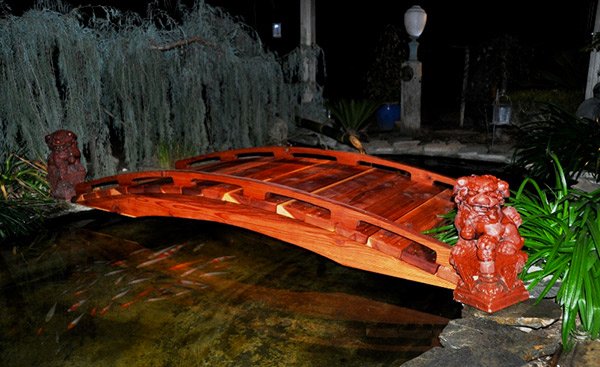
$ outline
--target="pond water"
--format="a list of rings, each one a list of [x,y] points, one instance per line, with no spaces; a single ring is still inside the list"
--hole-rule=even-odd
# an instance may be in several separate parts
[[[380,366],[399,365],[438,344],[438,335],[449,319],[459,317],[460,306],[452,300],[452,291],[344,267],[298,247],[237,228],[205,222],[163,218],[128,218],[96,211],[86,211],[63,216],[50,222],[48,231],[33,238],[5,243],[0,249],[0,359],[2,366]]]

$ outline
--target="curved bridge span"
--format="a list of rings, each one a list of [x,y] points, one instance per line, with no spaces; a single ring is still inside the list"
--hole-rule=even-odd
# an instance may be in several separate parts
[[[152,216],[168,216],[219,222],[252,230],[308,249],[343,265],[451,289],[456,287],[458,276],[449,263],[450,247],[420,232],[439,224],[439,216],[454,207],[451,197],[454,180],[428,171],[366,155],[306,148],[284,147],[267,147],[235,150],[203,155],[178,161],[174,170],[161,170],[121,174],[86,182],[77,186],[77,203],[91,207],[133,217]]]

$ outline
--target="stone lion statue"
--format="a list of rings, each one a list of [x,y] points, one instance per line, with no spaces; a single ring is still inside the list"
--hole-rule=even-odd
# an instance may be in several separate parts
[[[86,170],[80,162],[81,153],[77,145],[77,137],[73,132],[66,130],[59,130],[45,136],[45,140],[50,150],[48,158],[48,179],[50,184],[53,197],[66,200],[71,200],[76,194],[75,189],[75,185],[84,181],[86,174]]]
[[[518,228],[522,222],[520,215],[513,207],[503,207],[505,200],[509,195],[509,186],[507,182],[490,175],[476,176],[460,177],[454,189],[455,201],[459,210],[455,219],[455,225],[458,231],[459,239],[452,251],[452,262],[467,287],[472,288],[480,277],[488,278],[499,277],[510,289],[515,282],[520,282],[517,277],[526,262],[526,254],[520,251],[523,245],[523,238],[519,235]],[[505,266],[512,263],[509,268]]]

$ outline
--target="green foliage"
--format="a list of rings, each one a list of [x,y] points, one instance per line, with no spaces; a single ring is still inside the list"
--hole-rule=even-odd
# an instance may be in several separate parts
[[[47,175],[45,164],[39,161],[32,161],[25,158],[21,155],[17,153],[9,153],[5,151],[0,151],[0,199],[5,200],[40,198],[45,198],[49,197],[49,185],[46,177]]]
[[[10,237],[27,234],[37,229],[45,213],[51,210],[54,206],[49,194],[49,186],[46,176],[46,169],[43,163],[26,159],[20,154],[7,152],[3,149],[0,153],[0,242]]]
[[[443,242],[453,246],[457,243],[459,236],[456,228],[454,224],[454,221],[457,213],[456,208],[443,215],[440,215],[443,221],[439,226],[423,232],[426,234],[431,235]]]
[[[524,239],[529,258],[525,268],[528,269],[535,265],[541,268],[524,274],[523,279],[531,282],[531,288],[547,277],[551,278],[540,297],[541,299],[557,281],[561,281],[557,296],[557,302],[562,306],[563,312],[562,338],[564,346],[569,346],[569,337],[576,329],[576,321],[579,315],[582,329],[593,338],[598,338],[600,331],[600,190],[591,193],[587,193],[568,187],[566,178],[557,158],[553,156],[557,180],[555,190],[542,190],[531,177],[523,181],[510,205],[514,206],[522,216],[523,223],[519,230]],[[526,186],[531,186],[532,190],[526,191]]]
[[[600,177],[600,125],[592,120],[579,118],[573,114],[551,104],[541,104],[538,112],[532,116],[531,120],[520,125],[516,135],[514,164],[524,168],[534,177],[547,182],[551,180],[553,169],[549,154],[556,154],[569,179],[576,180],[585,171],[591,172],[598,181]]]
[[[519,229],[520,234],[525,240],[524,248],[529,257],[521,278],[530,282],[529,289],[533,288],[543,280],[550,279],[539,298],[543,298],[559,280],[560,285],[556,299],[563,309],[562,340],[566,347],[570,347],[570,337],[577,328],[577,317],[581,322],[581,328],[593,338],[600,337],[600,190],[590,193],[583,192],[569,187],[563,170],[557,158],[554,154],[551,159],[554,164],[556,179],[556,189],[542,189],[534,179],[528,178],[523,181],[516,193],[506,204],[517,208],[523,221]],[[450,244],[456,243],[458,235],[453,223],[456,212],[453,211],[446,216],[446,224],[427,232]]]
[[[29,11],[19,17],[0,18],[0,127],[10,150],[23,146],[34,155],[44,156],[48,151],[43,143],[45,135],[59,129],[69,129],[77,134],[83,156],[82,161],[92,177],[114,174],[119,166],[134,170],[152,164],[156,158],[156,146],[163,141],[179,141],[182,145],[195,147],[195,153],[266,144],[269,131],[277,119],[292,122],[299,100],[296,90],[285,82],[281,64],[274,54],[265,51],[253,31],[223,12],[198,0],[194,8],[184,13],[181,22],[170,19],[164,12],[152,11],[153,17],[148,19],[106,7],[80,7],[66,13],[44,9]]]
[[[174,141],[167,142],[163,142],[159,143],[157,150],[157,155],[158,167],[164,169],[174,169],[174,161],[188,157],[193,156],[194,151],[193,147],[185,146],[182,143]]]
[[[0,200],[0,244],[4,240],[18,236],[31,234],[40,228],[44,217],[53,210],[53,204],[49,199],[45,200],[39,199],[28,199],[23,198],[12,200]]]
[[[346,134],[355,135],[363,129],[365,128],[370,118],[376,110],[378,106],[375,102],[367,100],[352,100],[342,99],[330,105],[330,110],[335,120]]]

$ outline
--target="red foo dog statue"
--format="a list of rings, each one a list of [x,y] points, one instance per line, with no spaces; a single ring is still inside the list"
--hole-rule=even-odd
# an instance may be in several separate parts
[[[520,215],[513,207],[503,207],[504,201],[509,195],[509,184],[491,175],[473,176],[459,178],[454,189],[455,201],[459,210],[454,221],[460,238],[451,253],[451,262],[461,278],[454,294],[455,300],[475,307],[490,313],[527,299],[529,295],[522,282],[518,277],[527,259],[527,254],[522,251],[523,239],[518,232],[518,228],[522,222]]]
[[[50,150],[48,158],[48,179],[50,184],[52,196],[56,198],[70,201],[76,194],[75,185],[84,181],[86,174],[85,168],[80,162],[81,153],[77,145],[77,137],[73,132],[66,130],[59,130],[46,136],[45,140]]]

